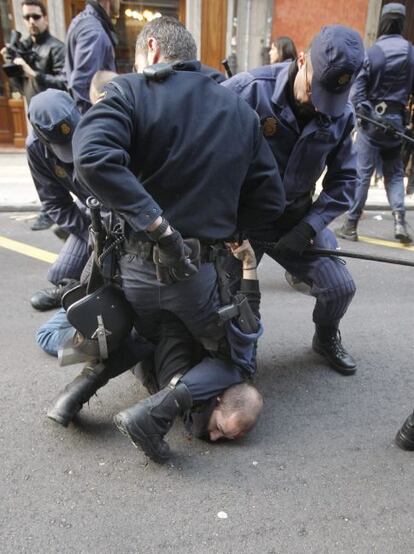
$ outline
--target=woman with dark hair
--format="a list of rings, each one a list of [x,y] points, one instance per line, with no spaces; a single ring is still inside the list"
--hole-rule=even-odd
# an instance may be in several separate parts
[[[294,43],[291,37],[283,36],[278,38],[272,43],[271,48],[269,53],[270,57],[270,64],[278,63],[286,61],[292,61],[297,58],[297,51]]]

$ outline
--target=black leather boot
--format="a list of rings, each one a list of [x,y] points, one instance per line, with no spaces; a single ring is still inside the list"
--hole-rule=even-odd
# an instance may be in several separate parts
[[[346,219],[342,227],[335,230],[335,234],[339,237],[347,240],[354,241],[358,241],[358,237],[357,230],[358,220],[352,220]]]
[[[335,327],[328,327],[316,326],[316,331],[313,339],[312,346],[313,350],[327,359],[333,369],[344,375],[353,375],[356,371],[356,363],[352,356],[346,351],[342,344],[340,331]]]
[[[170,456],[170,448],[163,438],[170,429],[176,416],[182,414],[192,406],[192,397],[186,386],[181,382],[175,386],[170,384],[159,392],[130,408],[119,413],[114,417],[114,421],[120,431],[131,439],[134,445],[141,448],[148,457],[158,463],[165,463]]]
[[[412,242],[412,238],[409,234],[407,229],[404,212],[393,211],[394,221],[394,228],[395,238],[399,240],[402,244],[409,244]]]
[[[65,427],[67,427],[74,417],[81,409],[83,405],[96,393],[96,391],[107,383],[108,379],[104,372],[105,366],[101,363],[86,365],[78,376],[64,388],[55,400],[52,408],[48,410],[47,416],[51,419]]]
[[[40,311],[45,311],[53,309],[60,308],[62,296],[69,290],[79,284],[78,280],[66,278],[60,281],[55,287],[40,290],[33,295],[30,302],[33,308]]]
[[[401,428],[398,432],[395,439],[396,444],[401,448],[405,450],[414,451],[414,411],[406,420]]]

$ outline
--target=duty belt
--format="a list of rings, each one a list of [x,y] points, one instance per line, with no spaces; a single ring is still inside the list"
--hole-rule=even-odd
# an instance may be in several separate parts
[[[136,256],[145,260],[153,260],[153,251],[155,243],[151,241],[137,240],[131,237],[130,237],[123,242],[123,249],[125,253]],[[200,241],[200,253],[201,263],[205,263],[214,262],[216,255],[216,247],[224,247],[224,242],[205,243]]]

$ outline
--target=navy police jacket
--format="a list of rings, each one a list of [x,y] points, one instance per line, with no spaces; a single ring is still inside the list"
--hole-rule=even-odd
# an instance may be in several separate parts
[[[31,131],[26,142],[27,155],[30,171],[40,199],[48,214],[54,222],[70,233],[87,240],[90,221],[85,204],[87,195],[73,179],[73,164],[63,163],[54,156]],[[77,202],[73,199],[71,192],[78,198]]]
[[[299,198],[313,193],[316,182],[326,170],[322,185],[322,191],[303,218],[317,232],[323,229],[334,219],[348,209],[353,199],[355,186],[357,182],[356,157],[350,134],[354,126],[354,114],[352,106],[349,102],[343,115],[334,119],[319,114],[306,125],[301,131],[289,103],[287,90],[289,65],[297,62],[286,62],[262,67],[248,72],[240,73],[220,85],[232,90],[245,100],[259,114],[264,134],[277,162],[283,180],[287,206],[293,205]]]
[[[257,116],[243,101],[200,72],[200,62],[194,61],[175,65],[169,76],[160,82],[140,74],[131,74],[118,77],[108,85],[102,99],[89,110],[77,126],[73,140],[76,178],[106,206],[112,209],[136,232],[143,231],[162,214],[185,237],[219,240],[232,236],[236,231],[257,223],[274,221],[284,209],[284,195],[281,180],[271,152],[263,138]]]
[[[76,16],[70,24],[66,40],[66,52],[65,69],[68,86],[80,112],[84,113],[91,106],[89,94],[90,83],[95,73],[100,70],[116,71],[115,59],[114,40],[107,23],[103,16],[92,5],[87,4],[85,9]]]

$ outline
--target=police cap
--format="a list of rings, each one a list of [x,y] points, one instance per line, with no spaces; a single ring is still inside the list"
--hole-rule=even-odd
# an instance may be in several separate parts
[[[382,17],[386,15],[395,15],[405,17],[406,13],[406,9],[404,5],[399,3],[391,3],[384,5],[382,9],[381,16]]]
[[[310,52],[313,71],[311,87],[312,103],[318,111],[329,116],[338,117],[343,114],[347,102],[350,89],[362,66],[364,58],[364,47],[361,37],[356,31],[341,25],[330,25],[322,28],[321,32],[313,39]]]
[[[49,89],[36,95],[32,99],[29,106],[28,114],[30,122],[37,136],[52,150],[59,160],[65,163],[69,163],[73,162],[72,144],[71,143],[74,131],[81,117],[71,96],[66,92],[55,89]]]

